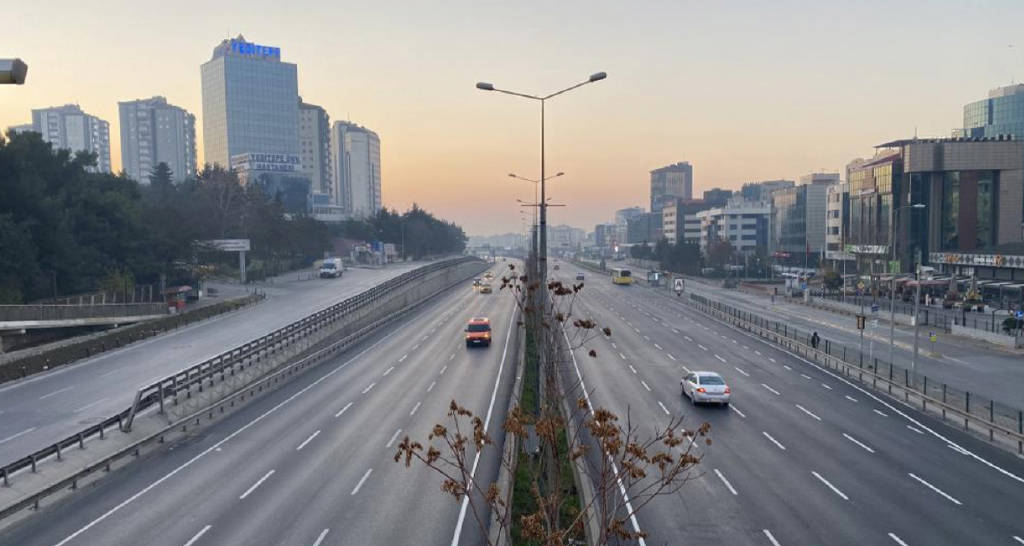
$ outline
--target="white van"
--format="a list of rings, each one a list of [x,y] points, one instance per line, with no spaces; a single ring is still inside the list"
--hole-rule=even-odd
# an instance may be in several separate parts
[[[337,278],[343,275],[345,268],[341,258],[326,258],[323,262],[319,270],[319,276],[322,278]]]

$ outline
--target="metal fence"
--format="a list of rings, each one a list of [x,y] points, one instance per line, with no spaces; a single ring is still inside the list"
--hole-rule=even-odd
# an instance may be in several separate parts
[[[967,310],[962,308],[958,309],[947,309],[935,306],[918,305],[918,309],[920,324],[925,325],[935,326],[951,332],[953,324],[979,330],[996,333],[1014,335],[1020,335],[1019,328],[1004,331],[1004,321],[1010,316],[1008,311],[999,309],[985,312]],[[864,296],[825,294],[815,294],[816,297],[852,305],[862,305],[869,310],[873,305],[877,305],[880,312],[886,315],[890,314],[890,299],[886,297],[873,298],[869,296]],[[895,313],[913,317],[915,304],[897,300],[895,306]]]
[[[831,340],[821,337],[816,346],[811,343],[812,332],[795,327],[787,323],[768,319],[763,316],[691,293],[688,300],[700,310],[782,345],[800,354],[841,372],[844,376],[887,392],[934,414],[940,414],[943,419],[956,421],[964,430],[978,432],[987,435],[990,441],[1011,442],[1018,453],[1024,454],[1024,412],[1020,409],[930,378],[925,375],[890,363],[873,355]]]
[[[74,305],[0,305],[0,322],[23,321],[57,321],[96,318],[133,317],[138,316],[164,315],[168,314],[167,305],[163,303],[120,303],[118,304]]]

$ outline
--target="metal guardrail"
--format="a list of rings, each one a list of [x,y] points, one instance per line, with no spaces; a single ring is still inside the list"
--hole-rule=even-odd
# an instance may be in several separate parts
[[[933,380],[922,374],[913,373],[907,369],[864,354],[822,337],[816,349],[810,343],[811,334],[786,323],[769,320],[760,315],[690,293],[688,302],[699,310],[782,346],[797,354],[840,372],[844,377],[856,379],[860,384],[869,384],[876,390],[881,390],[910,404],[920,407],[922,411],[940,414],[945,422],[951,415],[959,422],[962,418],[964,430],[986,433],[990,442],[996,443],[997,439],[1014,443],[1018,454],[1024,454],[1024,411]]]
[[[163,443],[167,435],[180,427],[183,434],[193,422],[198,427],[204,415],[211,420],[217,414],[223,413],[225,406],[233,406],[266,390],[301,370],[318,364],[359,341],[368,334],[397,319],[450,287],[446,286],[394,313],[387,314],[339,340],[278,370],[209,406],[200,409],[170,424],[145,438],[85,467],[71,475],[9,506],[0,508],[0,521],[27,508],[38,509],[40,500],[65,490],[78,488],[78,482],[99,471],[110,471],[113,464],[129,456],[139,457],[142,449],[155,443]],[[108,425],[97,428],[100,432],[122,422],[128,409],[104,422]],[[475,258],[447,261],[448,266],[475,260]],[[84,446],[85,438],[80,433],[74,443]],[[7,466],[2,470],[4,477],[4,485],[8,485]],[[441,266],[430,270],[435,271],[447,265],[435,264]],[[60,449],[55,453],[60,457]]]
[[[363,292],[276,330],[268,334],[195,365],[170,375],[138,390],[132,406],[100,422],[0,468],[4,487],[10,484],[10,475],[29,468],[34,472],[39,461],[54,456],[60,461],[63,451],[76,445],[83,447],[85,442],[97,437],[102,438],[114,427],[123,432],[129,432],[135,416],[153,406],[159,406],[163,412],[166,399],[184,394],[189,396],[193,387],[202,388],[203,382],[212,380],[215,375],[233,374],[235,364],[247,364],[251,358],[259,359],[273,354],[288,345],[323,327],[325,322],[332,322],[351,312],[362,309],[397,287],[420,279],[432,272],[458,265],[480,260],[474,257],[463,257],[434,263],[402,274]]]

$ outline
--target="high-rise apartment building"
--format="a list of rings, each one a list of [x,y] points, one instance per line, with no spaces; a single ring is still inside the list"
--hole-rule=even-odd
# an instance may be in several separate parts
[[[195,116],[182,108],[169,104],[164,97],[157,96],[150,98],[118,103],[119,107],[122,167],[127,176],[145,184],[150,174],[159,163],[166,163],[170,169],[173,181],[180,181],[194,176],[196,172]]]
[[[680,242],[687,244],[700,244],[701,220],[697,216],[698,212],[720,206],[724,206],[726,202],[719,203],[716,201],[675,199],[664,206],[662,210],[662,235],[671,245]]]
[[[650,211],[661,211],[665,203],[674,198],[691,199],[693,191],[693,167],[687,162],[682,162],[650,171]]]
[[[299,100],[297,82],[297,65],[282,61],[280,48],[253,44],[239,36],[233,39],[225,39],[214,49],[212,58],[201,66],[205,162],[230,166],[232,156],[244,154],[280,154],[290,159],[299,155]]]
[[[96,166],[89,170],[111,173],[109,138],[109,122],[83,112],[78,105],[70,105],[32,110],[32,120],[33,130],[41,134],[44,141],[51,143],[56,149],[66,149],[76,152],[82,151],[96,154]]]
[[[300,97],[299,112],[299,145],[300,169],[309,176],[312,182],[313,192],[332,196],[333,190],[333,179],[331,154],[329,117],[326,111],[319,106],[302,102]]]
[[[335,121],[332,127],[331,136],[331,159],[334,171],[333,186],[337,204],[343,206],[345,211],[354,217],[363,218],[376,214],[382,206],[380,151],[380,141],[377,133],[348,121]]]

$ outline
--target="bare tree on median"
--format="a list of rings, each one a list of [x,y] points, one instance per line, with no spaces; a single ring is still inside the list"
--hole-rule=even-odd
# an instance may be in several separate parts
[[[524,384],[524,398],[510,407],[502,427],[518,448],[499,453],[501,467],[510,474],[513,487],[503,491],[496,482],[485,483],[473,477],[477,457],[496,445],[482,418],[452,399],[445,420],[435,425],[423,442],[406,436],[398,446],[393,460],[404,465],[423,464],[443,477],[441,490],[459,503],[468,498],[469,511],[488,545],[519,543],[557,545],[576,543],[589,534],[591,541],[601,545],[636,540],[646,535],[631,523],[636,514],[658,496],[674,493],[696,475],[703,447],[711,443],[708,423],[685,430],[682,417],[674,417],[662,426],[644,427],[632,420],[628,409],[624,417],[602,407],[593,406],[576,373],[575,353],[582,352],[596,359],[596,350],[588,346],[599,337],[611,338],[612,331],[591,318],[579,318],[574,311],[584,283],[567,285],[555,279],[545,287],[547,303],[541,303],[541,287],[510,265],[501,287],[513,294],[522,318],[519,324],[536,345],[546,348],[545,354],[539,354],[538,403],[532,403],[529,386]],[[585,503],[578,499],[572,468],[579,469],[580,479],[592,490]],[[513,491],[527,498],[514,497],[519,510],[513,509]],[[545,343],[536,344],[539,336],[546,336]]]

